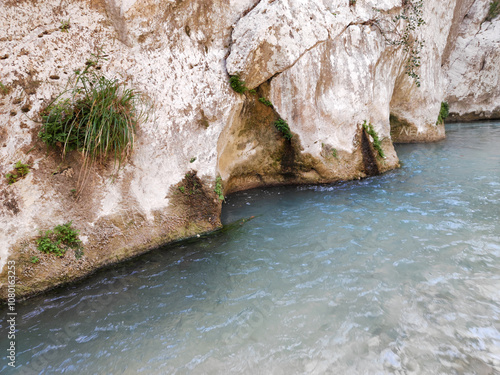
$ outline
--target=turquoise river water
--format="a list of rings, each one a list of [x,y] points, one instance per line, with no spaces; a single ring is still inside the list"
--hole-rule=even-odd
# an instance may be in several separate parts
[[[384,374],[499,374],[500,368],[500,122],[447,125],[447,140],[438,143],[396,146],[403,168],[376,177],[331,185],[259,189],[231,195],[223,207],[223,221],[230,224],[244,217],[255,217],[228,230],[194,241],[168,246],[99,273],[82,282],[17,304],[16,369],[7,366],[6,350],[2,344],[0,371],[6,374]],[[6,322],[3,318],[0,329],[1,343],[7,343]],[[0,311],[6,317],[5,305]]]

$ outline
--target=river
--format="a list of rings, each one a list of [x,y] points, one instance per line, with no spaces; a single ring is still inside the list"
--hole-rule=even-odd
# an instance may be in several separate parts
[[[3,348],[1,373],[80,374],[387,374],[500,374],[500,122],[447,125],[447,140],[438,143],[395,146],[403,167],[377,177],[329,185],[257,189],[231,195],[223,206],[223,223],[236,223],[227,230],[192,241],[167,246],[125,263],[102,271],[84,281],[17,304],[17,369],[8,368]],[[3,319],[0,334],[5,343],[7,325]]]

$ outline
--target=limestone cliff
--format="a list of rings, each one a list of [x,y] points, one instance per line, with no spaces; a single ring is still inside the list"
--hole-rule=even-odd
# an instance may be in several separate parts
[[[377,174],[399,166],[393,142],[435,141],[444,138],[444,124],[436,124],[441,102],[448,96],[454,114],[480,112],[487,116],[498,113],[498,83],[491,98],[487,94],[493,79],[498,82],[498,64],[493,63],[499,38],[497,18],[479,26],[477,19],[486,14],[488,3],[480,0],[473,2],[470,20],[462,15],[466,7],[461,0],[424,1],[421,11],[425,23],[412,31],[410,42],[417,39],[425,42],[418,56],[418,81],[408,75],[408,57],[403,44],[394,43],[403,31],[394,21],[409,3],[401,0],[212,0],[134,0],[6,1],[0,4],[0,173],[4,176],[18,160],[32,167],[27,177],[9,186],[3,177],[0,182],[0,270],[9,259],[17,262],[17,294],[25,296],[86,275],[99,267],[131,257],[164,243],[219,228],[221,203],[215,191],[217,177],[221,177],[225,193],[260,186],[303,183],[322,183]],[[93,167],[79,198],[73,194],[82,170],[81,156],[76,151],[62,158],[60,148],[48,149],[39,139],[40,113],[66,86],[74,71],[83,67],[90,57],[102,50],[109,56],[99,67],[108,77],[115,77],[142,92],[148,119],[140,124],[133,153],[118,171],[110,162]],[[34,242],[39,232],[72,220],[86,248],[80,260],[71,251],[61,258],[39,253]],[[472,61],[463,57],[459,51],[480,35],[472,50],[485,56],[480,78]],[[240,95],[229,86],[229,75],[239,75],[248,89]],[[294,137],[287,139],[273,126],[279,118],[287,122]],[[379,153],[373,145],[374,138],[361,125],[371,123],[384,151]],[[469,100],[475,87],[482,87],[480,98]],[[185,186],[196,186],[196,194],[185,194]],[[0,288],[5,293],[5,267]],[[64,23],[71,25],[66,31],[59,27]],[[30,263],[33,256],[39,257],[39,263]]]
[[[499,12],[500,6],[497,1],[481,0],[468,0],[459,2],[459,6],[456,6],[454,27],[449,37],[448,50],[445,55],[443,61],[446,78],[446,99],[450,105],[450,121],[468,121],[500,118],[500,26],[499,17],[490,13],[490,4],[496,4]]]

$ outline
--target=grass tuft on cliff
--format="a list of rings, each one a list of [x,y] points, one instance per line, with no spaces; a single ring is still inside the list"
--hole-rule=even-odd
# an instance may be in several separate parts
[[[61,94],[41,112],[42,126],[39,136],[48,146],[63,146],[63,156],[70,150],[77,150],[83,153],[85,163],[91,164],[98,159],[102,160],[111,155],[121,163],[128,153],[133,149],[135,133],[140,115],[138,108],[139,94],[134,90],[126,87],[116,79],[109,79],[97,70],[99,60],[103,58],[103,55],[94,56],[94,60],[87,61],[85,69],[81,72],[76,71],[73,86]]]

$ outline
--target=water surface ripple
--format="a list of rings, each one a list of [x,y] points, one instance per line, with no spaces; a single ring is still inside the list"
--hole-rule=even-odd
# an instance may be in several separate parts
[[[2,373],[79,374],[388,374],[500,374],[500,123],[448,125],[446,141],[430,144],[396,146],[403,168],[375,178],[326,186],[294,187],[247,191],[229,197],[222,212],[225,223],[253,215],[257,217],[232,230],[195,242],[165,247],[72,286],[19,304],[17,342],[18,354],[16,371],[7,367],[5,356],[1,365]],[[5,321],[1,321],[1,338],[6,337]]]

